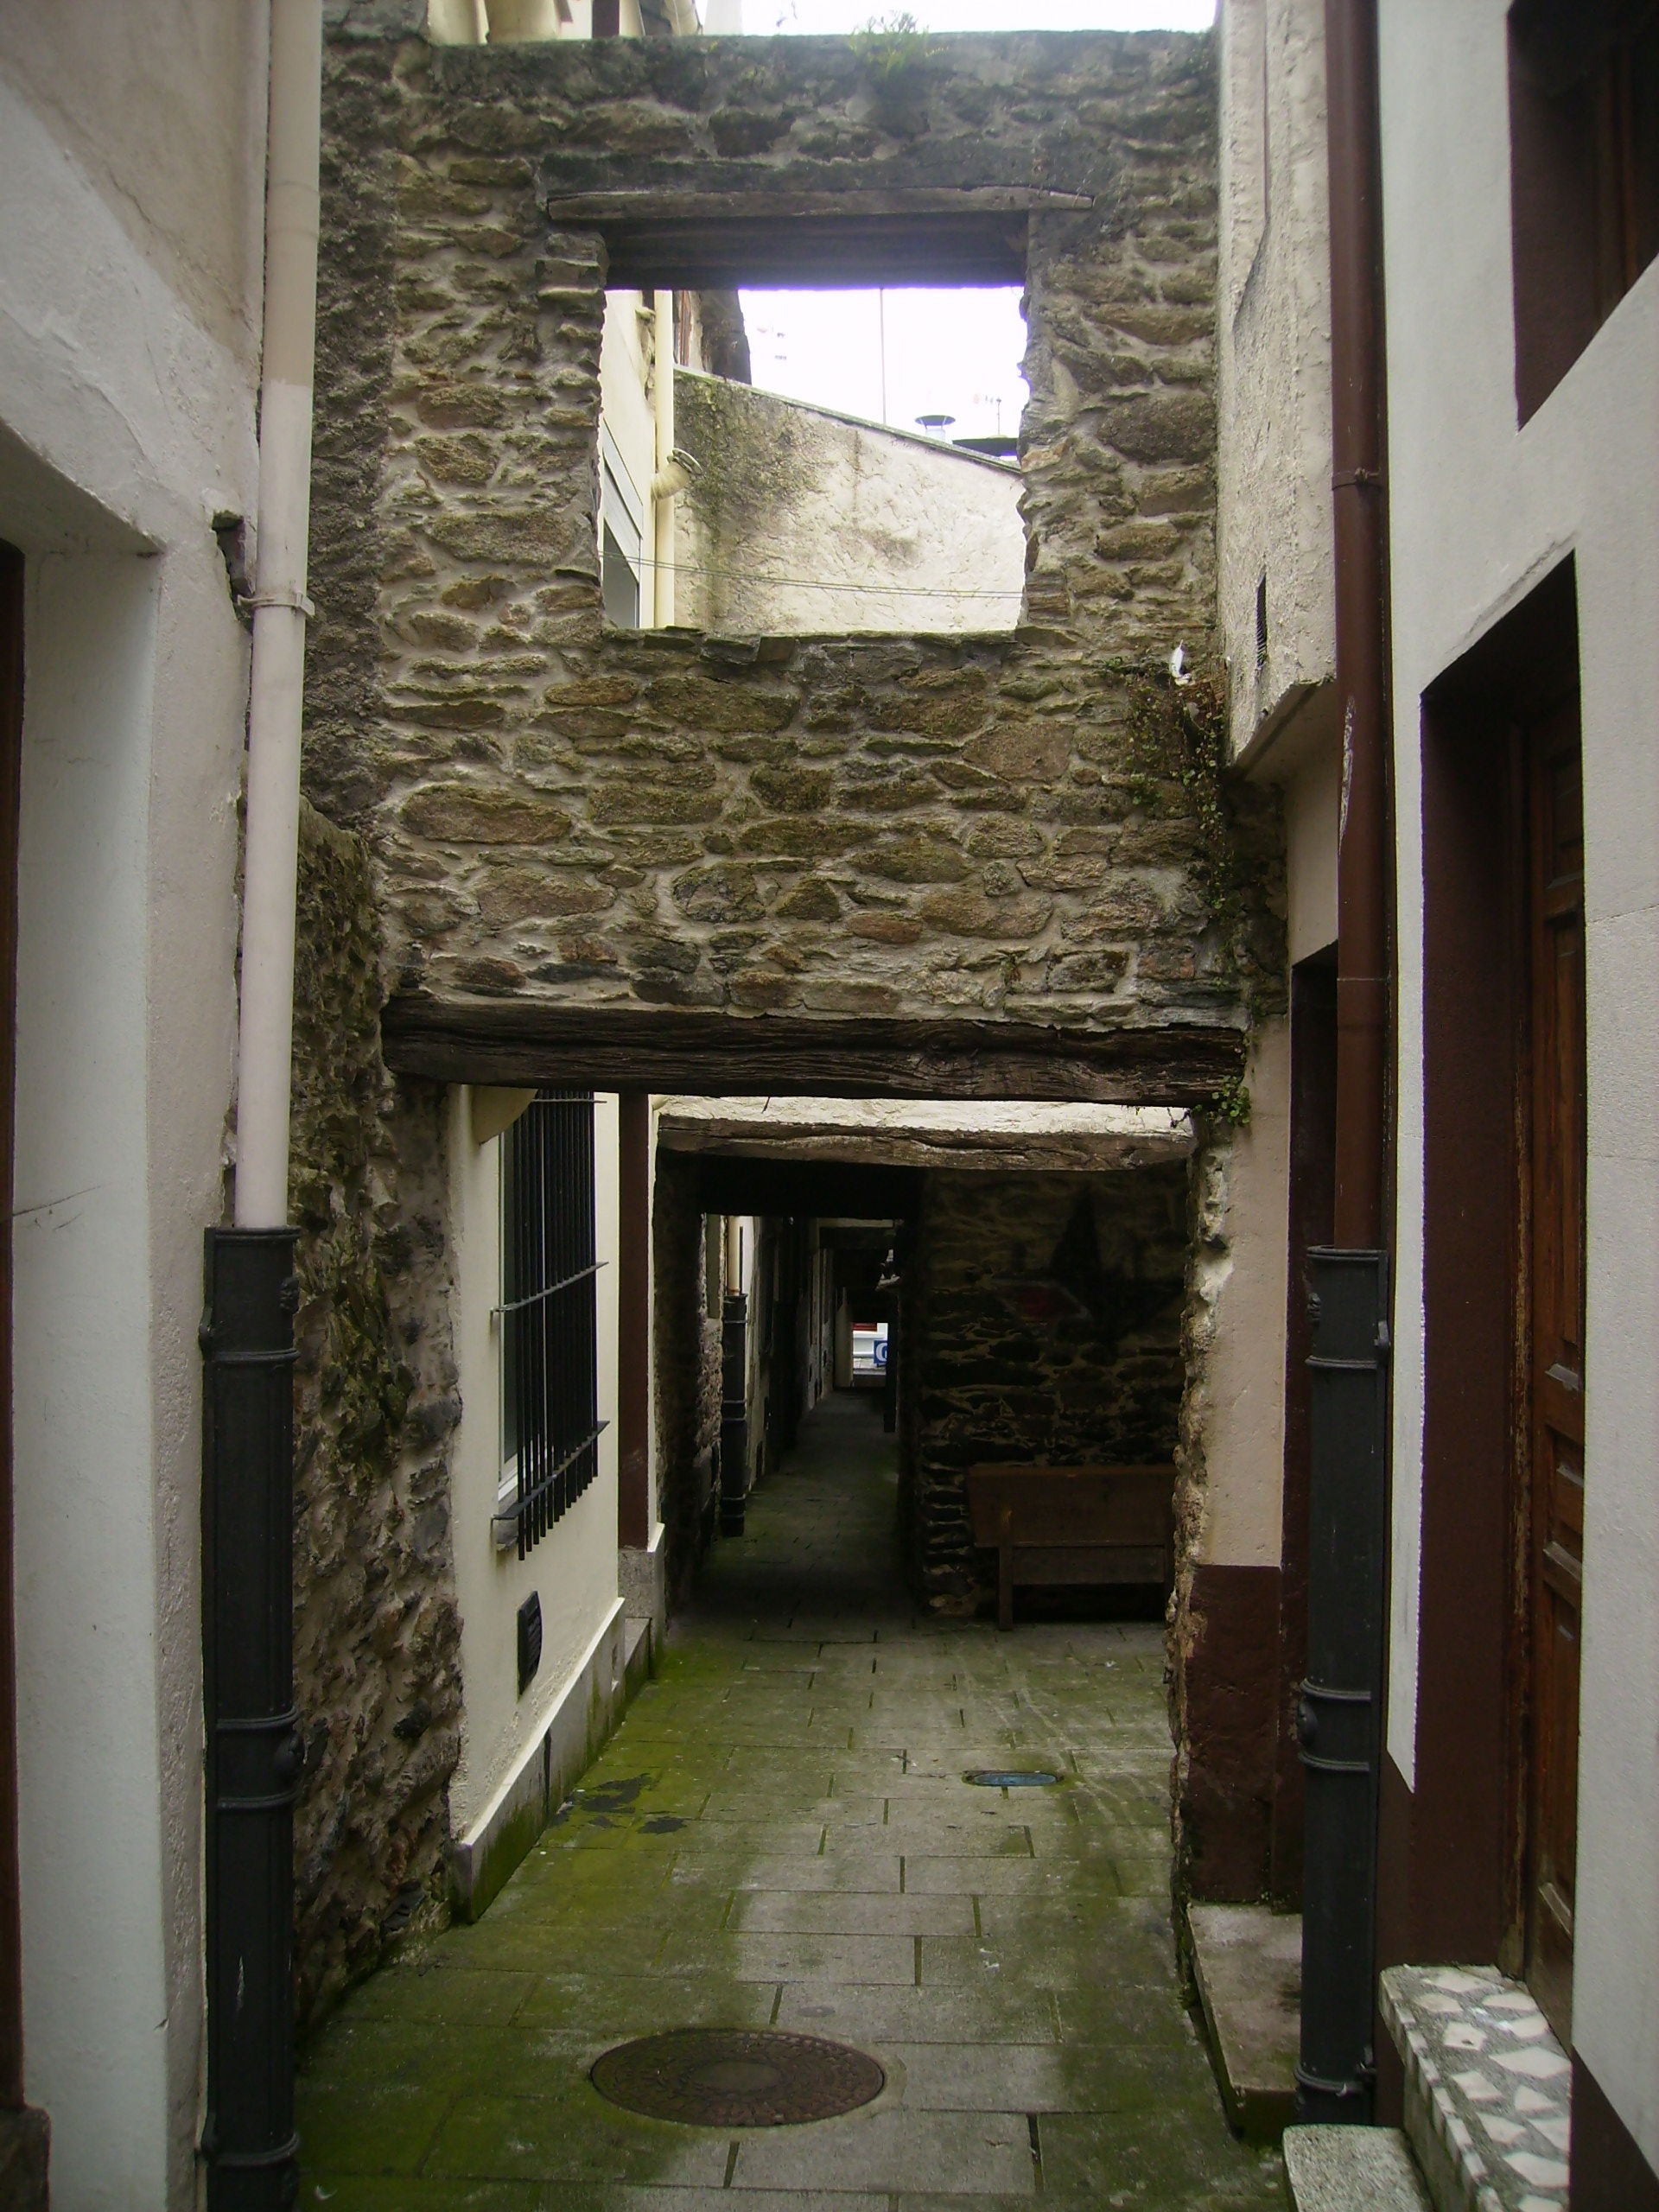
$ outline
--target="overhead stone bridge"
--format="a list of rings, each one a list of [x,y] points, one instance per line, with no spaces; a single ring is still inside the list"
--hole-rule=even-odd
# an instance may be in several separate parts
[[[690,39],[433,49],[409,0],[335,5],[328,57],[307,770],[309,797],[371,848],[385,928],[387,1063],[442,1080],[641,1084],[663,1091],[1202,1102],[1240,1069],[1253,998],[1280,970],[1275,824],[1223,785],[1213,694],[1169,676],[1170,655],[1204,669],[1213,622],[1214,79],[1207,37],[1037,34],[900,41]],[[1018,627],[985,637],[723,638],[609,630],[602,620],[594,530],[599,357],[606,284],[721,286],[757,279],[804,283],[1025,282],[1032,397],[1020,434],[1028,580]]]

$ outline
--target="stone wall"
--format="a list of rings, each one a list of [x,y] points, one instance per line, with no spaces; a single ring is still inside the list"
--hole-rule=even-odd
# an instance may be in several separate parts
[[[448,1332],[441,1097],[435,1087],[390,1079],[378,1056],[379,941],[367,861],[360,842],[305,808],[302,825],[289,1215],[299,1229],[295,1532],[295,1683],[306,1759],[296,1821],[296,1955],[299,2017],[312,2021],[413,1922],[441,1912],[445,1884],[446,1785],[457,1758],[460,1712],[458,1630],[449,1534],[447,1442],[459,1414]]]
[[[319,608],[309,677],[308,783],[322,810],[361,830],[376,857],[392,986],[450,1006],[642,1012],[928,1020],[965,1014],[1016,1023],[1243,1033],[1255,948],[1243,930],[1214,925],[1193,796],[1179,779],[1135,772],[1130,680],[1179,646],[1201,656],[1213,620],[1213,83],[1207,38],[1024,34],[937,41],[896,92],[880,88],[849,41],[634,41],[435,51],[398,32],[390,8],[350,10],[327,52],[326,185],[313,577]],[[595,232],[550,229],[547,195],[620,185],[671,193],[1033,187],[1093,197],[1090,212],[1033,215],[1028,264],[1029,405],[1020,440],[1029,577],[1022,626],[1003,639],[814,641],[605,632],[601,620],[594,529],[597,379],[606,250]]]
[[[963,1476],[969,1465],[1001,1461],[1058,1464],[1170,1462],[1174,1457],[1184,1386],[1182,1327],[1186,1274],[1188,1168],[1179,1164],[1088,1175],[928,1174],[919,1222],[906,1254],[901,1373],[907,1363],[914,1393],[913,1465],[914,1558],[923,1592],[941,1610],[970,1611],[995,1598],[995,1564],[972,1548]]]
[[[684,1601],[705,1540],[714,1452],[720,1436],[721,1338],[719,1321],[705,1312],[708,1288],[705,1224],[698,1205],[696,1162],[659,1148],[652,1206],[653,1393],[658,1475],[658,1512],[664,1527],[665,1577],[671,1610]]]

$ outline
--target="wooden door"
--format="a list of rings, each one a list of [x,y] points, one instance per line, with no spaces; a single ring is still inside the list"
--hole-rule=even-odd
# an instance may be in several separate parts
[[[1576,703],[1543,719],[1529,734],[1529,855],[1530,1139],[1523,1244],[1529,1290],[1523,1352],[1528,1399],[1527,1554],[1528,1627],[1524,1908],[1527,1980],[1563,2044],[1570,2047],[1585,1471],[1586,1009],[1582,781]]]

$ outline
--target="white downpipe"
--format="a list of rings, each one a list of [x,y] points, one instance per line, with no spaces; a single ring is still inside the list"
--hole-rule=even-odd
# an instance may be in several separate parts
[[[238,1228],[281,1228],[287,1221],[296,911],[308,549],[319,212],[321,0],[271,0],[264,340],[241,959],[235,1222]]]
[[[675,391],[674,293],[659,288],[654,295],[654,373],[655,472],[652,489],[654,626],[670,627],[675,620],[674,537],[675,508],[673,467],[675,450]]]

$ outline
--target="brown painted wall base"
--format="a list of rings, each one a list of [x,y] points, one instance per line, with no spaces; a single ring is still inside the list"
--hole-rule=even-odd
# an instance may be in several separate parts
[[[1249,1901],[1267,1895],[1270,1878],[1279,1672],[1280,1577],[1277,1568],[1202,1565],[1195,1570],[1186,1610],[1190,1630],[1181,1669],[1187,1762],[1179,1809],[1182,1886],[1193,1899],[1212,1902]]]
[[[1570,2212],[1659,2212],[1659,2178],[1579,2053],[1573,2056],[1573,2088]]]

